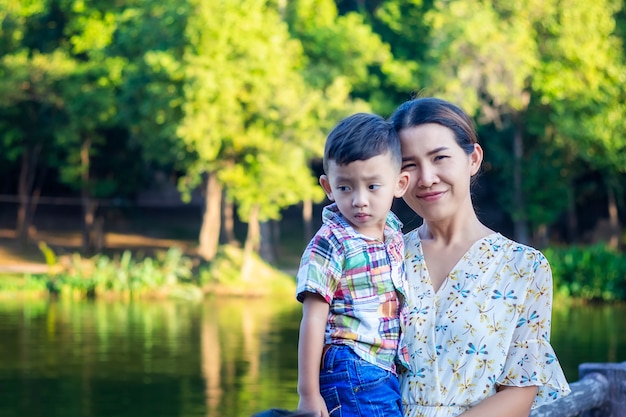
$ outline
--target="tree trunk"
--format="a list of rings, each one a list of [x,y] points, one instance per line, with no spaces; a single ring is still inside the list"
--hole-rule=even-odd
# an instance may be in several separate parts
[[[523,137],[521,124],[516,122],[513,143],[513,152],[514,156],[513,171],[513,181],[514,227],[515,240],[523,244],[528,244],[528,233],[526,221],[526,213],[524,201],[522,182],[523,175],[522,172],[523,148]]]
[[[33,188],[31,195],[29,207],[27,214],[27,223],[32,224],[36,210],[38,206],[40,196],[47,170],[45,166],[44,169],[37,176],[37,184]]]
[[[199,238],[199,244],[198,253],[204,260],[209,261],[213,260],[217,252],[219,242],[221,219],[221,214],[222,186],[219,182],[215,173],[209,173],[206,184],[205,201],[205,206]]]
[[[224,198],[223,199],[223,220],[221,234],[221,242],[229,244],[237,244],[237,240],[234,231],[234,204],[230,201]]]
[[[33,148],[30,145],[26,147],[22,156],[20,172],[18,179],[18,197],[19,203],[17,212],[16,229],[16,236],[22,245],[26,244],[29,239],[29,231],[34,211],[32,207],[32,191],[33,185],[36,175],[37,162],[43,145],[39,144]]]
[[[259,253],[262,259],[271,264],[275,263],[276,257],[275,258],[274,247],[275,242],[272,230],[272,224],[269,220],[260,224],[260,238]]]
[[[82,246],[84,254],[89,255],[91,254],[94,248],[92,236],[94,227],[96,205],[91,196],[90,187],[90,157],[91,139],[88,138],[82,143],[80,155],[81,161],[81,202],[83,214]]]
[[[304,243],[307,245],[314,234],[313,228],[312,219],[313,204],[311,199],[306,199],[303,203],[303,210],[302,214],[304,229]]]
[[[613,187],[607,185],[608,206],[609,218],[610,231],[609,246],[613,249],[617,249],[619,244],[619,234],[620,230],[617,204],[616,200],[615,191]]]
[[[575,194],[573,185],[570,183],[568,187],[567,194],[568,201],[567,216],[567,236],[567,243],[571,244],[576,242],[578,238],[578,222],[577,218],[576,209]]]
[[[252,254],[258,249],[260,241],[260,233],[259,216],[260,208],[258,205],[254,205],[251,211],[248,226],[247,236],[245,241],[241,273],[242,275],[242,281],[246,282],[251,279],[253,270],[252,259]]]
[[[30,198],[30,191],[28,185],[28,179],[30,168],[30,164],[29,166],[30,159],[28,155],[28,148],[26,148],[22,156],[22,160],[18,182],[18,195],[19,203],[17,212],[16,231],[16,236],[22,245],[26,244],[28,240],[28,233],[27,214],[29,210]]]
[[[549,242],[548,229],[547,224],[543,223],[539,225],[534,234],[533,245],[538,248],[543,248],[547,247]]]
[[[280,254],[281,240],[281,221],[272,220],[270,223],[271,240],[272,244],[271,248],[274,260],[277,260]]]

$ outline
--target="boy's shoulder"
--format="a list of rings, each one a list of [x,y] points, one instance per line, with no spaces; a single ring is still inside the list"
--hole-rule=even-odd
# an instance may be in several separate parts
[[[345,242],[353,237],[346,228],[341,225],[335,224],[329,224],[323,223],[309,242],[308,247],[311,248],[325,248],[325,250],[340,250]]]
[[[331,236],[340,241],[358,236],[358,234],[341,213],[335,203],[334,203],[325,207],[322,212],[322,225],[318,231],[318,234]]]

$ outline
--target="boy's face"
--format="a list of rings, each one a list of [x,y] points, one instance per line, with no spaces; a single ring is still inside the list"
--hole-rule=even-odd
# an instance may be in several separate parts
[[[327,174],[320,177],[320,182],[330,200],[336,202],[340,211],[349,223],[361,234],[382,240],[386,217],[391,207],[394,197],[401,197],[407,189],[409,180],[408,174],[404,172],[397,172],[392,163],[390,152],[362,161],[355,161],[345,165],[338,165],[333,161],[329,161]]]

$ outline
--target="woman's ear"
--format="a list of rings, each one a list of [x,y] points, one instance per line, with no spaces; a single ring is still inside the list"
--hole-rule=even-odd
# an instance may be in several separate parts
[[[401,171],[399,175],[398,176],[398,180],[397,184],[396,191],[394,194],[395,197],[398,198],[402,197],[406,192],[408,188],[410,180],[409,173],[405,171]]]
[[[474,176],[479,170],[481,166],[483,159],[483,151],[481,146],[477,142],[474,146],[474,151],[469,155],[470,161],[470,176]]]
[[[320,176],[319,181],[320,184],[324,190],[327,196],[330,201],[334,201],[331,184],[328,178],[325,174],[324,174]]]

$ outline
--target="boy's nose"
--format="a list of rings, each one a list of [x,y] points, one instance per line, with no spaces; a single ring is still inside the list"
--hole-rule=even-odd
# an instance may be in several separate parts
[[[367,200],[366,196],[364,192],[356,192],[354,193],[353,202],[353,206],[356,207],[362,207],[367,205]]]

